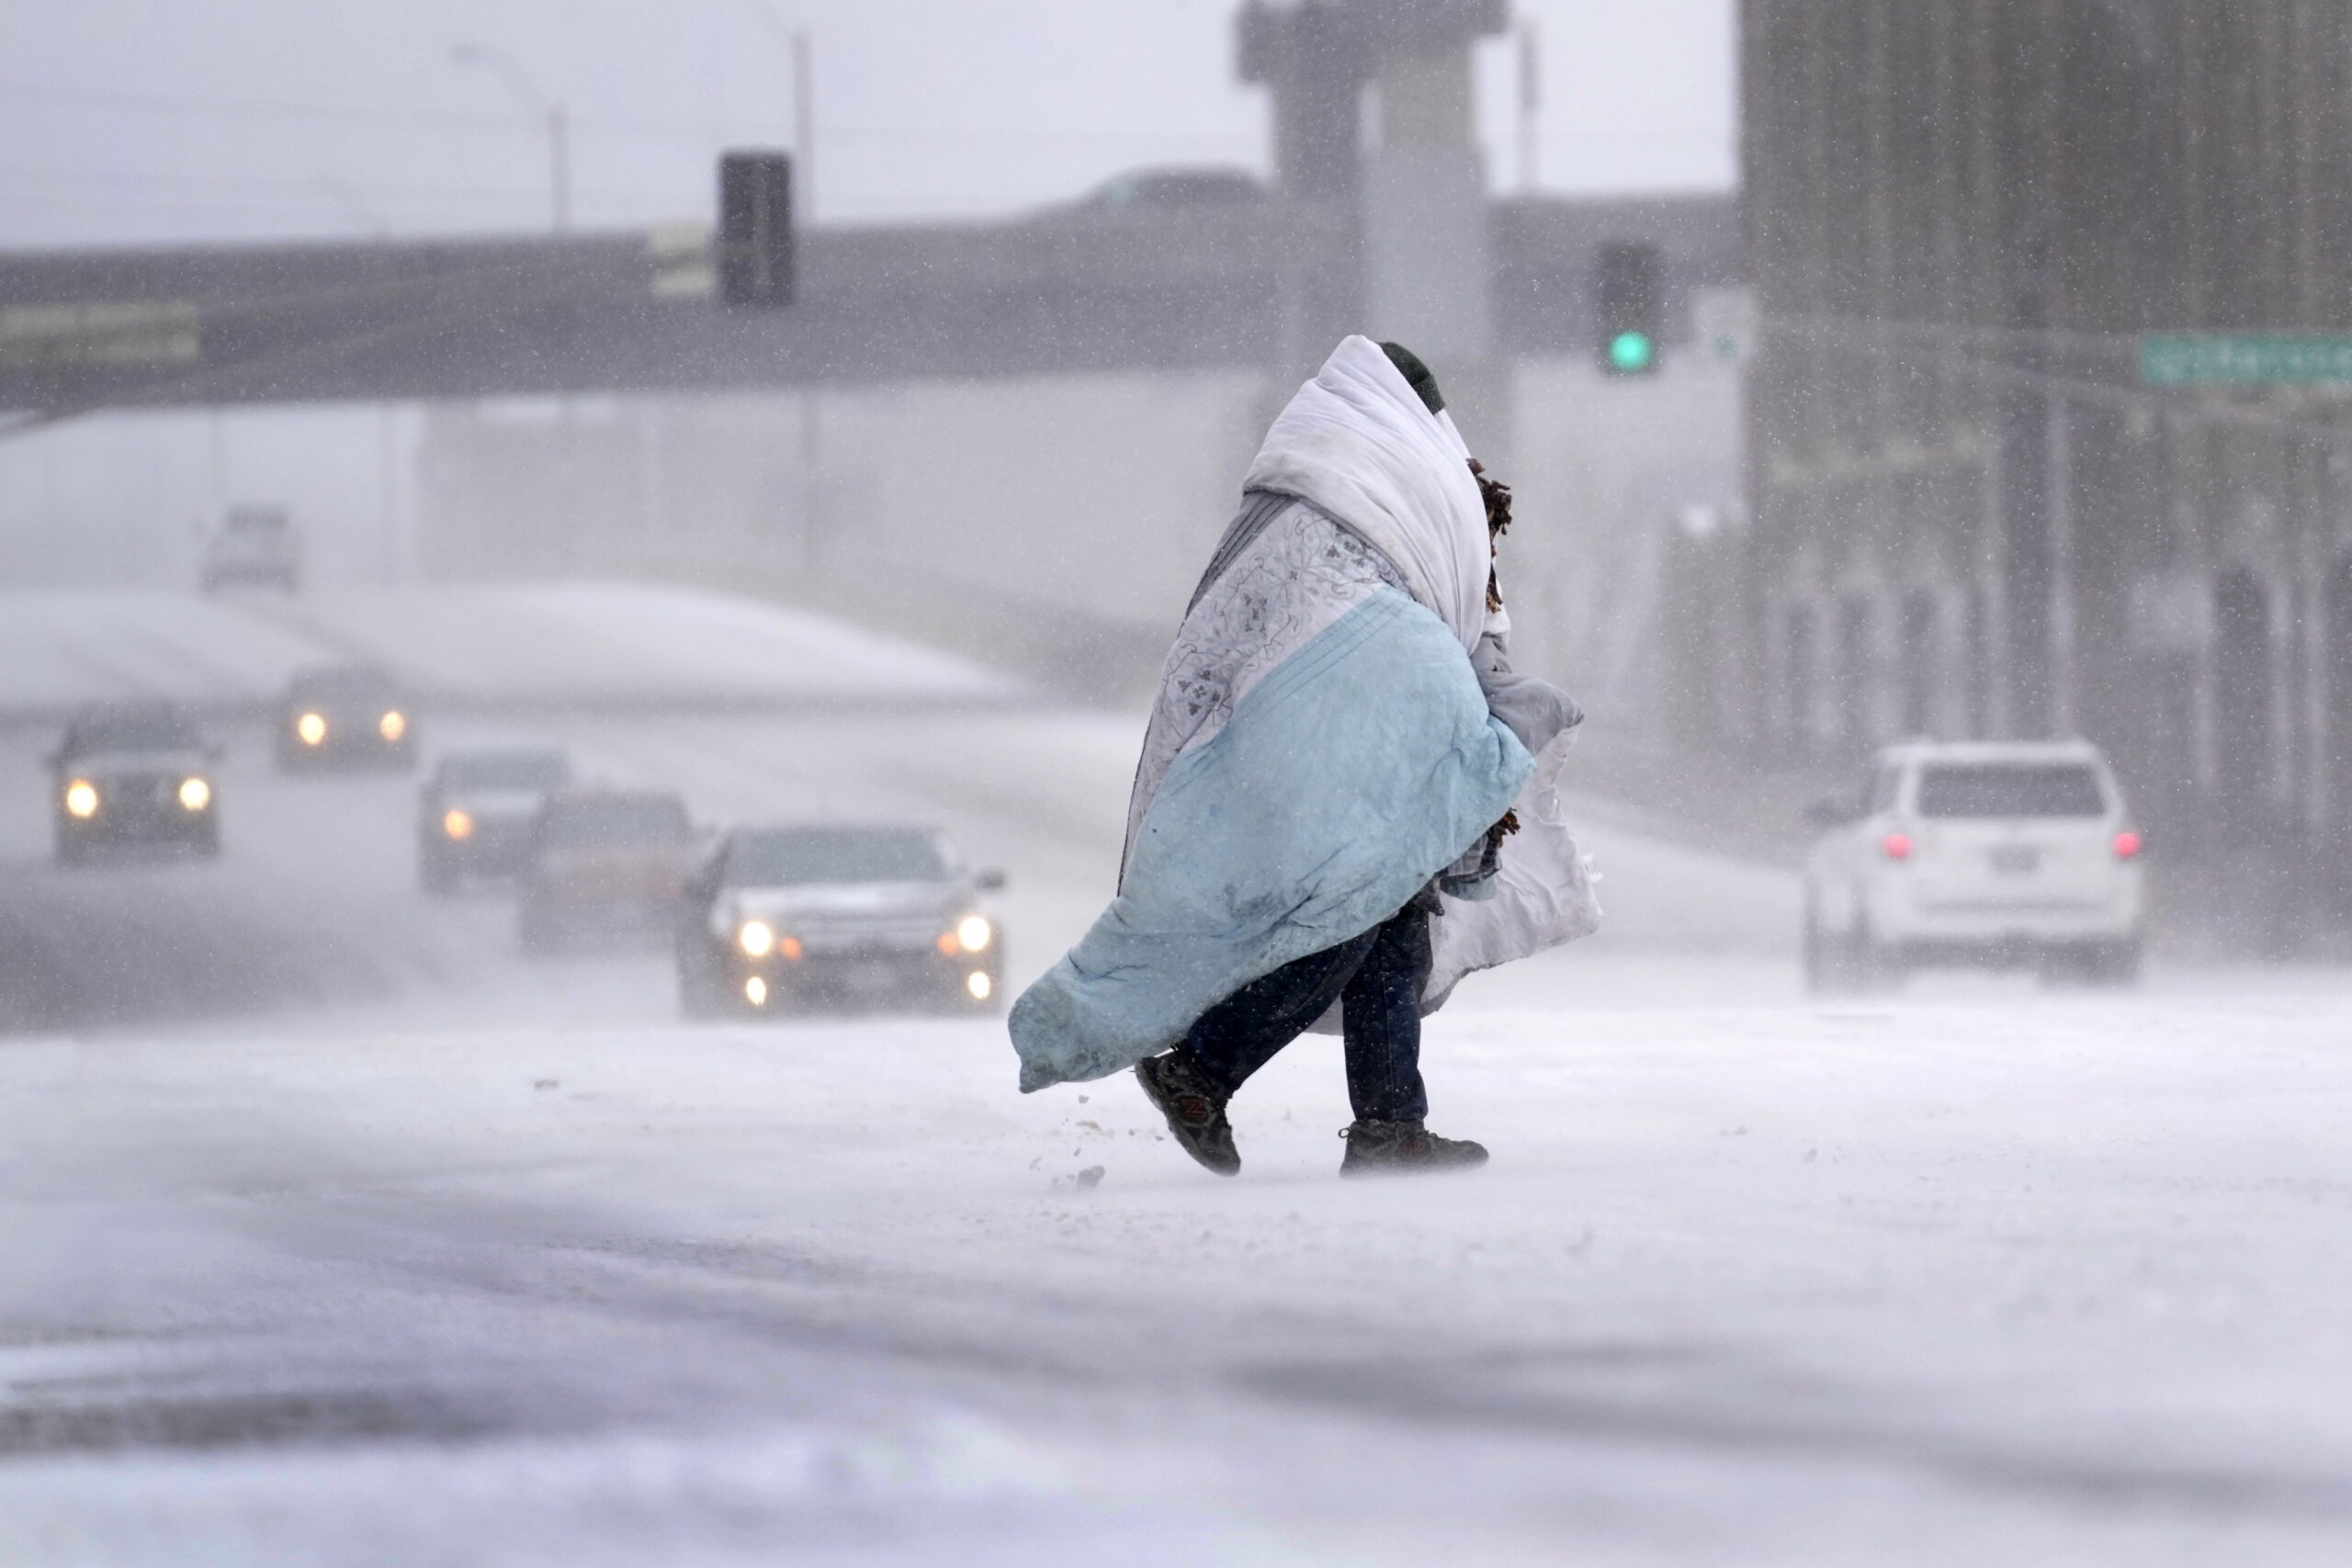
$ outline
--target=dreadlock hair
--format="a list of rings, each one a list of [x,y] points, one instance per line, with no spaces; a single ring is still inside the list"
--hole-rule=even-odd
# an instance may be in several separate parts
[[[1490,539],[1490,572],[1487,593],[1487,607],[1490,614],[1503,608],[1497,572],[1491,562],[1493,545],[1510,527],[1511,521],[1512,492],[1510,487],[1487,476],[1482,464],[1476,458],[1470,458],[1469,468],[1479,488],[1486,513]]]

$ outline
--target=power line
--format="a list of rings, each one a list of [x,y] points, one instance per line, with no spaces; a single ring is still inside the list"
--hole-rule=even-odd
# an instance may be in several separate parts
[[[1972,337],[1996,342],[2027,339],[2071,340],[2079,346],[2113,350],[2130,344],[2132,335],[2029,329],[1968,328],[1938,323],[1848,317],[1764,316],[1762,331],[1808,338],[1839,352],[1885,358],[1888,340],[1908,339],[1926,344],[1922,356],[1948,371],[1985,383],[2037,390],[2051,396],[2155,412],[2198,423],[2260,428],[2333,445],[2352,441],[2352,428],[2324,412],[2314,417],[2256,403],[2215,400],[2183,395],[2181,389],[2151,388],[1982,357],[1960,341]]]

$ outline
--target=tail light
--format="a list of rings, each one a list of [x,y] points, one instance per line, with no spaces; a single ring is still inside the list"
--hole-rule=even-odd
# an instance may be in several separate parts
[[[2143,837],[2136,831],[2127,830],[2117,833],[2112,841],[2112,851],[2117,859],[2126,861],[2136,858],[2142,852],[2144,846]]]
[[[1915,846],[1912,840],[1908,835],[1899,832],[1889,832],[1881,841],[1881,851],[1885,859],[1894,862],[1908,861]]]

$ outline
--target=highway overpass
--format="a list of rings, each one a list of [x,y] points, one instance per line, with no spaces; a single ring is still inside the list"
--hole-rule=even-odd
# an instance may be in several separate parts
[[[616,392],[753,389],[813,384],[1148,368],[1300,368],[1362,319],[1356,228],[1340,205],[1272,199],[1224,208],[1133,211],[1060,209],[1006,223],[819,229],[802,237],[800,300],[775,312],[728,310],[712,298],[707,231],[696,225],[580,235],[0,254],[0,407],[44,420],[97,409]],[[1580,351],[1590,334],[1587,284],[1594,248],[1606,239],[1649,238],[1667,251],[1670,319],[1679,330],[1690,289],[1738,282],[1742,269],[1736,197],[1684,197],[1600,201],[1508,201],[1491,208],[1490,277],[1498,346],[1510,358]]]

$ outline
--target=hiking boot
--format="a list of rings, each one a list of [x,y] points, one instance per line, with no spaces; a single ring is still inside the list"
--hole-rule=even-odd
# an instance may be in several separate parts
[[[1488,1150],[1476,1142],[1446,1138],[1429,1133],[1421,1122],[1358,1121],[1339,1134],[1347,1143],[1340,1175],[1350,1178],[1473,1168],[1487,1163]]]
[[[1177,1143],[1201,1166],[1222,1176],[1237,1175],[1241,1166],[1226,1111],[1230,1095],[1213,1088],[1194,1063],[1181,1049],[1140,1061],[1134,1071],[1149,1100],[1161,1111]]]

